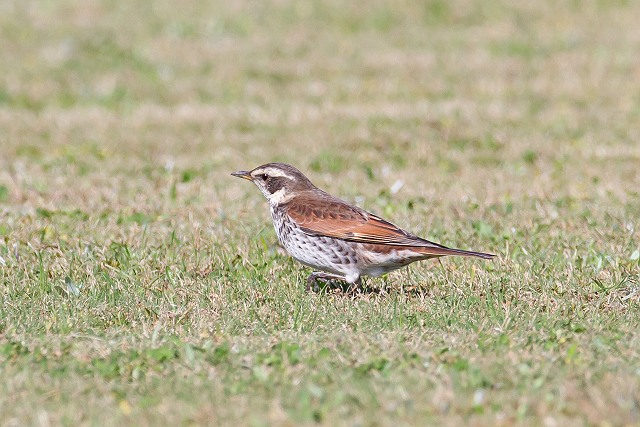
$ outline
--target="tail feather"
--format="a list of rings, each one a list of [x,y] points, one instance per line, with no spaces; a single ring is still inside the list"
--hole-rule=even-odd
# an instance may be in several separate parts
[[[451,255],[458,256],[477,257],[485,259],[491,259],[496,256],[493,254],[457,249],[437,246],[422,246],[415,249],[426,255],[441,256],[449,256]]]

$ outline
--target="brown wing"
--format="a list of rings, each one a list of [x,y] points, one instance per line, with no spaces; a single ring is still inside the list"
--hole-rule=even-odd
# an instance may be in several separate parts
[[[416,236],[375,215],[358,208],[325,193],[320,198],[316,192],[312,197],[302,195],[298,196],[284,207],[289,215],[298,223],[303,231],[308,234],[328,236],[344,240],[362,243],[412,247],[426,254],[441,255],[457,255],[478,256],[489,259],[492,255],[449,248]]]

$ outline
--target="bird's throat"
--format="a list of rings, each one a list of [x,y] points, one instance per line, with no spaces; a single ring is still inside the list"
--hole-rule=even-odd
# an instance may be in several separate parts
[[[268,196],[268,200],[271,206],[277,206],[287,202],[293,198],[293,194],[287,191],[283,187],[272,194]]]

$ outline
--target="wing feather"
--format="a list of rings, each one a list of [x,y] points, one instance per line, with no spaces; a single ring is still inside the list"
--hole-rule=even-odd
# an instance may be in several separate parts
[[[422,254],[427,258],[451,255],[469,256],[492,259],[495,255],[446,247],[414,235],[383,219],[378,216],[350,204],[320,190],[316,189],[313,193],[306,195],[298,195],[287,203],[281,206],[293,220],[297,222],[302,231],[310,235],[319,236],[327,236],[348,241],[376,245],[383,245],[389,248],[409,248]]]
[[[398,248],[409,248],[429,257],[436,257],[449,255],[470,256],[491,259],[495,255],[484,253],[451,248],[432,242],[414,235],[377,216],[345,202],[320,190],[317,190],[311,194],[297,196],[280,207],[285,209],[288,215],[299,224],[301,230],[310,235],[328,236],[342,240]]]
[[[419,246],[445,248],[445,247],[416,236],[373,214],[367,212],[331,196],[306,200],[298,196],[296,201],[285,206],[287,212],[300,226],[303,231],[312,235],[324,235],[345,240],[363,243],[405,246]]]

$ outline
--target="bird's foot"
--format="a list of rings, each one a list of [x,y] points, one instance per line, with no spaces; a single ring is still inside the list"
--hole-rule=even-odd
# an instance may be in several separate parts
[[[352,295],[357,293],[361,293],[363,290],[362,284],[362,280],[363,279],[359,278],[353,283],[349,283],[346,291],[347,293]]]
[[[330,284],[335,281],[345,282],[345,278],[341,276],[333,274],[322,272],[312,272],[307,279],[306,292],[312,290],[315,292],[320,292],[321,288],[318,282],[321,281],[325,283],[325,286]]]
[[[357,292],[361,287],[361,281],[360,277],[355,283],[349,283],[345,277],[334,274],[322,272],[312,272],[307,279],[306,291],[314,290],[314,292],[318,292],[322,289],[327,287],[327,286],[333,289],[339,289],[350,294]],[[325,286],[321,288],[318,281],[324,282]]]

